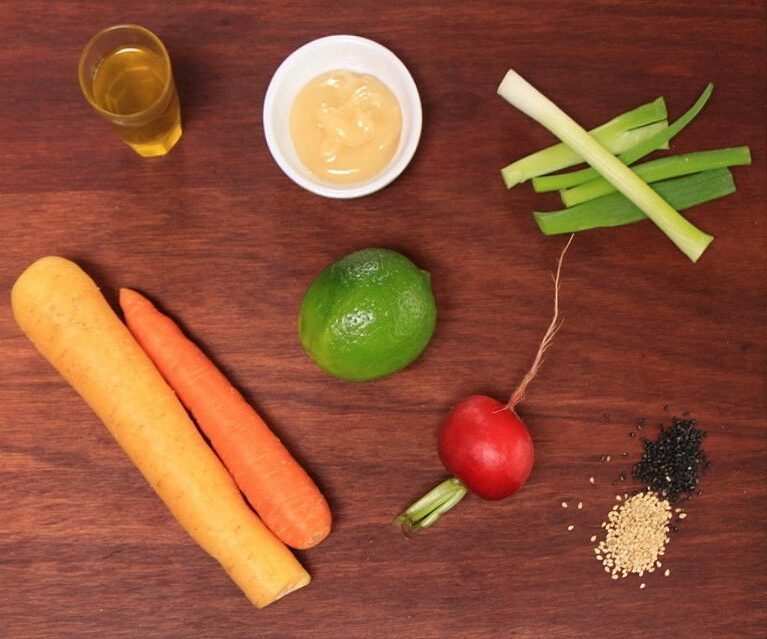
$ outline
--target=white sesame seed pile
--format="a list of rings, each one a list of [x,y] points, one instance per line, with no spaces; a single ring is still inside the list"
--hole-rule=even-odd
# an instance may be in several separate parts
[[[650,573],[660,566],[659,557],[663,555],[669,539],[669,525],[672,515],[672,510],[668,501],[659,499],[655,493],[647,491],[632,496],[624,495],[622,503],[615,505],[602,525],[606,532],[606,536],[594,549],[596,557],[603,564],[605,571],[614,579],[622,578],[632,573],[642,576],[646,572]]]

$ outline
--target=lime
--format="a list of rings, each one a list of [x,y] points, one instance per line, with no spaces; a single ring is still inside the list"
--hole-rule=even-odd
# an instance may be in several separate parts
[[[324,269],[310,286],[302,301],[298,321],[299,336],[304,348],[319,366],[330,374],[349,381],[366,381],[389,375],[407,366],[420,355],[430,341],[436,321],[436,308],[428,273],[418,268],[405,256],[395,251],[381,248],[370,248],[351,253]]]

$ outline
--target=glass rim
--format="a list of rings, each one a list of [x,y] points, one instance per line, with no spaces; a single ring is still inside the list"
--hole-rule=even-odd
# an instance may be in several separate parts
[[[87,101],[99,114],[110,119],[118,119],[126,121],[140,120],[155,108],[157,104],[165,101],[170,93],[174,84],[170,56],[162,40],[153,32],[147,28],[136,24],[128,23],[121,23],[103,29],[91,37],[82,50],[78,63],[78,77],[81,90]],[[91,87],[93,78],[85,72],[85,61],[88,54],[100,38],[109,33],[121,29],[125,29],[140,32],[158,46],[162,54],[164,65],[167,72],[165,82],[161,93],[153,103],[140,111],[124,114],[119,113],[103,108],[93,100]]]

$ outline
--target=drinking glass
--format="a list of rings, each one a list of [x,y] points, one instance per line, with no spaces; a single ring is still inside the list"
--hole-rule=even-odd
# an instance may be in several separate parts
[[[96,34],[86,45],[80,57],[78,68],[79,83],[83,93],[93,108],[112,125],[126,143],[141,156],[152,157],[166,155],[180,139],[182,133],[179,101],[173,77],[170,58],[164,45],[154,33],[139,25],[125,24],[110,27]]]

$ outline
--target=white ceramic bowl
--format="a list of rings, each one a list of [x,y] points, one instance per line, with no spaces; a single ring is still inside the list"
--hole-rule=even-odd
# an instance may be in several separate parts
[[[351,35],[333,35],[314,40],[302,46],[285,59],[273,76],[265,96],[263,116],[264,131],[268,147],[276,162],[287,176],[302,187],[317,194],[332,198],[354,198],[370,194],[386,186],[402,173],[412,158],[419,142],[422,124],[421,102],[416,85],[404,64],[387,48],[369,39]],[[322,74],[337,69],[345,69],[375,76],[390,88],[398,99],[402,115],[402,128],[399,145],[387,167],[380,173],[367,181],[346,185],[329,183],[312,174],[300,161],[293,145],[290,133],[289,118],[292,105],[297,94],[309,81]]]

